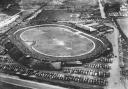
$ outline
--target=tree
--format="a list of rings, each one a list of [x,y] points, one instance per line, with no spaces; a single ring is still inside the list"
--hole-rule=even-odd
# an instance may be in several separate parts
[[[19,4],[18,3],[22,0],[0,0],[0,8],[3,9],[8,9],[14,6],[19,6]]]

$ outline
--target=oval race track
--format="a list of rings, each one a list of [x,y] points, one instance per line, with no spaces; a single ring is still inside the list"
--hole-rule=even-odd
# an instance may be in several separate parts
[[[23,28],[16,31],[8,38],[11,40],[11,43],[15,44],[19,50],[26,54],[32,56],[30,57],[36,58],[40,60],[57,61],[65,61],[80,60],[84,60],[88,59],[91,60],[95,60],[92,58],[95,58],[104,53],[110,45],[108,41],[105,39],[102,40],[93,36],[89,34],[85,33],[82,32],[77,29],[72,28],[68,26],[55,24],[42,24],[44,25],[40,25]]]

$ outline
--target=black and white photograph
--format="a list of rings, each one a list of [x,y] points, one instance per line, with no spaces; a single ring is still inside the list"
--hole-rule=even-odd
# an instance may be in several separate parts
[[[128,0],[0,0],[0,89],[128,89]]]

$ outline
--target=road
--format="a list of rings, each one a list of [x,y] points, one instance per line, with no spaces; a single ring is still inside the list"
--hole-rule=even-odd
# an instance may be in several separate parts
[[[108,38],[111,42],[113,46],[114,59],[113,57],[112,61],[113,59],[113,63],[109,65],[111,66],[110,74],[111,73],[110,79],[109,77],[108,82],[109,80],[108,86],[104,89],[125,89],[125,88],[121,81],[120,80],[120,76],[121,78],[120,74],[119,59],[118,44],[118,40],[119,34],[118,29],[116,29],[114,25],[110,24],[106,24],[109,26],[113,27],[114,28],[114,32],[110,35],[107,36]]]

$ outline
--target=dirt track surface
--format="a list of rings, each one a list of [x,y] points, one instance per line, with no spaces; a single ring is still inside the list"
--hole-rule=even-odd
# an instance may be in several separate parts
[[[34,50],[42,54],[44,54],[52,56],[60,56],[58,57],[62,56],[65,57],[65,56],[67,57],[80,55],[84,54],[88,54],[87,53],[92,51],[94,47],[95,43],[94,45],[93,41],[83,36],[80,36],[71,32],[67,31],[67,29],[59,27],[37,27],[39,28],[35,28],[27,30],[21,33],[20,38],[21,36],[21,38],[27,45],[32,46],[33,50]]]

